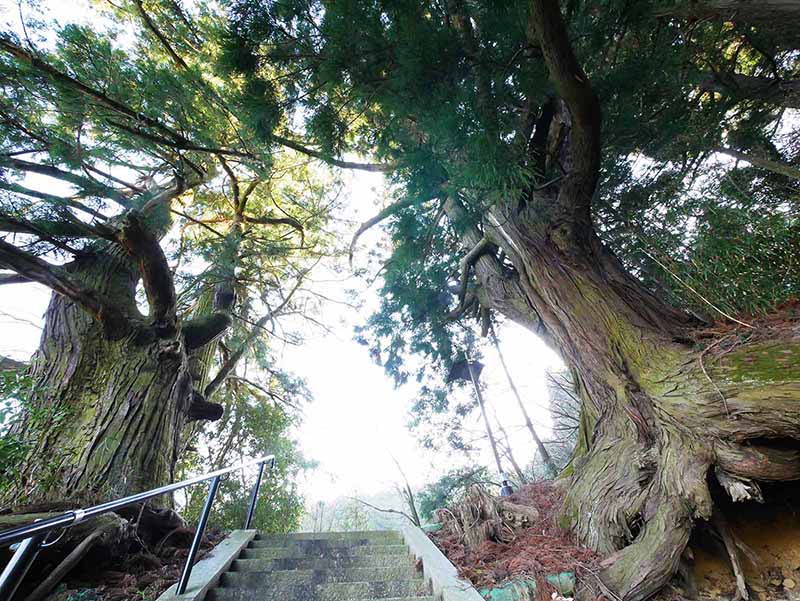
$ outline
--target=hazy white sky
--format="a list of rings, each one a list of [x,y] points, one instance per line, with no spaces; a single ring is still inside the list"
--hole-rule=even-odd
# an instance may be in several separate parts
[[[413,485],[421,485],[432,480],[451,466],[477,463],[494,466],[486,443],[482,445],[482,451],[468,458],[432,453],[421,448],[406,427],[415,392],[413,384],[396,389],[381,367],[372,362],[366,349],[353,341],[353,326],[363,323],[369,308],[376,306],[378,285],[367,287],[348,273],[337,275],[347,281],[325,283],[325,295],[344,299],[344,288],[358,288],[365,308],[359,311],[340,304],[330,303],[323,306],[319,319],[330,326],[331,333],[310,332],[306,345],[282,349],[282,367],[305,378],[315,399],[305,410],[305,420],[296,433],[305,456],[319,461],[319,468],[303,481],[302,490],[309,501],[330,500],[343,495],[376,493],[391,487],[400,479],[392,457],[400,463]],[[549,432],[545,370],[559,368],[559,359],[534,335],[512,324],[498,330],[506,358],[530,413],[545,437]],[[0,286],[0,354],[25,361],[38,345],[42,319],[50,294],[43,286],[30,284]],[[493,350],[487,349],[482,379],[488,384],[486,402],[508,430],[519,463],[528,463],[534,454],[534,448]],[[382,186],[382,175],[354,173],[347,177],[347,219],[360,223],[375,212]],[[366,261],[365,248],[371,248],[383,241],[378,227],[362,239],[362,252],[356,255],[356,267]],[[50,2],[59,15],[79,16],[85,2]],[[14,0],[0,0],[0,17],[4,21],[14,18],[17,8]],[[478,412],[467,421],[478,435],[483,432]],[[353,230],[342,232],[349,238]]]
[[[482,443],[483,452],[470,458],[438,454],[421,448],[406,426],[416,391],[414,383],[398,388],[370,358],[366,348],[354,342],[352,335],[354,325],[362,323],[368,311],[357,311],[338,305],[324,307],[323,321],[334,325],[332,333],[310,339],[303,347],[286,349],[286,365],[306,378],[315,399],[306,412],[306,419],[299,432],[299,439],[305,452],[321,464],[304,490],[311,500],[327,500],[343,495],[376,493],[391,487],[400,479],[393,457],[399,462],[414,486],[431,481],[451,467],[472,462],[493,465],[488,446]],[[506,359],[530,413],[546,435],[549,428],[545,379],[547,369],[558,369],[559,359],[533,334],[513,324],[504,327],[498,332]],[[533,457],[534,448],[494,350],[487,348],[482,379],[489,387],[485,399],[507,429],[518,461],[526,463]],[[350,206],[360,222],[374,213],[376,175],[353,174],[349,181]],[[361,299],[367,308],[378,305],[378,285],[368,288],[362,285]],[[356,253],[355,264],[365,253],[364,248],[374,247],[382,237],[378,227],[363,239],[362,253]],[[477,412],[466,422],[480,436],[484,432],[480,416]]]

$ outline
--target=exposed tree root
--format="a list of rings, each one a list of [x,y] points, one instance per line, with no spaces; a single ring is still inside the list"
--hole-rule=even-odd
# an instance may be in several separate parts
[[[109,546],[118,542],[123,537],[127,522],[119,518],[112,521],[108,521],[94,530],[79,543],[47,576],[26,598],[25,601],[42,601],[81,560],[98,544]]]
[[[516,536],[515,532],[520,528],[531,524],[539,518],[539,511],[534,507],[519,505],[490,495],[482,488],[476,485],[471,487],[465,499],[451,508],[437,511],[437,520],[449,531],[457,533],[469,548],[475,548],[485,541],[490,541],[507,543],[513,541]]]
[[[712,518],[713,523],[722,540],[729,558],[736,580],[737,594],[734,601],[745,600],[749,600],[749,595],[745,578],[735,540],[731,531],[723,515],[720,511],[715,511]]]
[[[186,529],[184,520],[173,510],[149,506],[145,504],[123,508],[117,513],[105,514],[66,529],[62,535],[54,531],[49,538],[55,542],[41,550],[20,593],[29,593],[24,601],[41,601],[74,570],[85,568],[87,556],[96,557],[99,552],[107,560],[121,560],[130,555],[155,547],[160,551],[168,537],[172,546],[188,546],[194,532]],[[39,519],[52,516],[75,505],[59,503],[52,505],[32,506],[24,509],[43,510],[59,510],[45,513],[8,513],[0,516],[0,529],[27,524]]]

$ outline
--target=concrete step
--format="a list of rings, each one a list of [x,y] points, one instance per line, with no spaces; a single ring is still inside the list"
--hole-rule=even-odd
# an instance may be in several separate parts
[[[289,535],[258,535],[221,576],[217,586],[208,592],[205,601],[433,601],[431,589],[399,533],[388,531],[376,532],[316,533],[300,533]]]
[[[273,597],[265,596],[263,592],[243,589],[213,589],[205,596],[205,601],[272,601]],[[386,597],[370,599],[366,599],[363,601],[435,601],[433,596],[429,595],[423,595],[421,596],[391,597]],[[360,601],[359,599],[350,597],[341,597],[337,599],[329,599],[329,601]],[[316,601],[316,597],[307,596],[305,599],[312,599]]]
[[[423,575],[411,566],[404,566],[384,568],[353,568],[322,570],[291,570],[269,571],[230,571],[222,575],[220,582],[221,586],[233,588],[255,588],[289,585],[343,583],[403,581],[421,580]]]
[[[379,545],[375,544],[353,545],[332,545],[322,541],[297,541],[279,546],[261,546],[258,541],[253,541],[243,552],[241,557],[248,559],[259,558],[263,559],[296,558],[310,557],[319,558],[356,557],[381,556],[386,555],[407,557],[410,553],[405,544]]]
[[[333,541],[367,541],[385,544],[398,544],[403,542],[402,535],[397,531],[354,531],[352,532],[306,532],[283,534],[257,534],[254,540],[283,543],[287,540],[310,540]]]
[[[289,570],[318,570],[354,568],[377,568],[398,566],[407,562],[411,564],[412,560],[410,553],[406,558],[396,555],[389,554],[366,556],[340,556],[324,558],[312,557],[295,557],[273,558],[245,557],[243,553],[241,559],[235,560],[231,566],[231,571],[266,571]]]
[[[375,539],[366,538],[340,539],[298,539],[280,538],[258,539],[253,540],[248,546],[255,548],[296,547],[301,548],[317,548],[340,547],[340,548],[370,546],[391,546],[403,543],[402,539],[397,539],[393,538]]]
[[[304,601],[308,600],[321,601],[343,601],[400,599],[411,598],[430,598],[431,592],[429,585],[424,580],[405,580],[397,581],[353,582],[317,584],[262,584],[255,588],[240,588],[224,586],[210,590],[206,597],[206,601],[256,601],[283,600]]]

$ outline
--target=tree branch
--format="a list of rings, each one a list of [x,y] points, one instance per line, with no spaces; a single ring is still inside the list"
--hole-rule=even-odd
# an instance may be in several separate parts
[[[0,214],[0,231],[31,234],[41,236],[54,236],[96,238],[106,238],[113,232],[109,229],[107,233],[89,224],[85,224],[81,222],[38,220],[28,221]]]
[[[105,221],[106,217],[102,214],[72,199],[30,189],[14,183],[0,182],[0,189],[35,198],[59,206],[72,208],[76,210],[84,212],[99,220]]]
[[[572,117],[570,132],[570,150],[572,163],[559,191],[559,205],[574,217],[579,225],[590,227],[590,204],[598,180],[601,155],[601,122],[602,118],[600,104],[587,76],[575,57],[560,10],[558,0],[531,0],[529,35],[541,48],[547,68],[559,94],[568,107]]]
[[[490,246],[490,242],[485,236],[460,260],[461,276],[459,294],[459,307],[463,307],[465,303],[470,271],[477,260]]]
[[[240,198],[240,191],[239,182],[237,176],[224,157],[220,155],[218,158],[224,170],[227,174],[230,180],[232,193],[233,193],[233,202],[234,208],[238,215],[241,211]]]
[[[727,155],[739,160],[747,162],[754,166],[764,169],[768,171],[788,177],[793,179],[800,180],[800,168],[779,161],[775,161],[754,156],[734,149],[720,147],[713,150],[720,153]]]
[[[352,267],[353,257],[356,243],[362,234],[372,227],[403,209],[411,206],[416,203],[416,199],[410,196],[402,199],[386,207],[374,216],[361,224],[355,233],[351,241],[349,249],[349,261]]]
[[[167,260],[157,238],[148,230],[141,215],[135,212],[130,212],[126,216],[117,236],[118,241],[136,261],[140,273],[150,309],[150,317],[154,324],[168,332],[174,332],[176,325],[176,311],[177,299],[171,271]]]
[[[50,165],[45,165],[8,157],[0,158],[0,165],[13,169],[45,175],[54,178],[74,184],[80,187],[89,195],[100,193],[104,196],[112,199],[122,205],[127,205],[129,200],[126,196],[118,191],[95,180],[59,169]]]
[[[22,283],[29,283],[32,281],[30,279],[20,274],[16,273],[2,273],[0,276],[0,285]]]
[[[142,0],[134,0],[134,3],[140,16],[146,27],[159,41],[172,59],[178,66],[185,70],[189,70],[188,66],[172,47],[167,39],[152,20],[147,12],[144,8]]]
[[[210,343],[224,333],[230,325],[232,320],[228,312],[216,311],[208,315],[189,320],[182,325],[182,332],[184,337],[184,341],[187,351],[195,350]]]
[[[788,108],[800,108],[800,79],[778,79],[773,77],[751,76],[733,73],[712,73],[704,76],[703,80],[700,86],[702,90],[712,91],[727,94],[746,99],[761,101]]]
[[[0,266],[13,270],[30,281],[37,282],[74,301],[102,324],[107,337],[112,340],[119,340],[129,333],[133,324],[127,315],[122,312],[116,304],[92,291],[86,289],[76,281],[62,268],[48,263],[0,239]]]
[[[535,122],[535,128],[528,147],[529,151],[534,156],[536,176],[544,177],[547,160],[547,141],[551,123],[555,115],[555,103],[554,99],[550,98],[542,105],[541,114]]]
[[[137,111],[64,73],[6,38],[0,37],[0,49],[29,65],[54,81],[72,88],[91,99],[98,104],[130,119],[139,126],[144,125],[161,133],[165,138],[143,131],[138,127],[129,127],[119,123],[113,124],[133,134],[147,138],[156,143],[167,145],[179,149],[200,152],[252,158],[249,153],[226,149],[220,149],[201,146],[192,142],[182,134],[157,120]],[[279,144],[337,167],[372,172],[389,172],[397,167],[393,164],[378,164],[353,162],[332,158],[319,151],[307,147],[291,139],[273,134],[271,138]]]
[[[136,124],[136,128],[108,120],[111,124],[121,128],[130,133],[173,148],[207,153],[249,157],[249,154],[233,150],[212,148],[197,145],[180,133],[157,120],[133,109],[122,103],[60,71],[48,63],[12,42],[8,38],[0,37],[0,51],[4,51],[20,61],[27,64],[53,81],[71,88],[91,99],[97,104],[126,117]],[[141,126],[146,126],[161,133],[162,137],[140,130]]]
[[[281,403],[297,411],[302,413],[302,408],[295,404],[290,402],[283,397],[269,390],[263,386],[246,378],[238,376],[229,376],[230,379],[234,379],[242,382],[257,390],[277,403]]]
[[[363,500],[359,499],[355,497],[347,497],[350,499],[357,502],[362,504],[378,512],[396,514],[404,517],[409,520],[413,524],[419,526],[419,523],[414,521],[414,519],[408,514],[402,511],[389,508],[381,508],[371,504]]]
[[[334,166],[347,169],[360,170],[370,172],[381,172],[383,173],[392,171],[397,168],[396,164],[385,164],[363,163],[346,161],[330,157],[319,151],[307,147],[291,139],[273,134],[271,137],[275,142],[311,157],[316,158]]]
[[[200,420],[215,421],[220,420],[225,410],[222,405],[218,403],[214,403],[207,401],[200,392],[194,391],[192,400],[190,404],[187,416],[187,421],[195,421]]]
[[[266,323],[275,318],[289,303],[296,292],[300,287],[305,277],[305,272],[298,277],[296,284],[279,306],[262,317],[256,322],[248,335],[238,348],[232,353],[219,369],[218,373],[209,383],[203,392],[204,398],[210,398],[222,384],[234,371],[238,362],[249,349],[264,327]]]
[[[290,217],[279,218],[267,217],[257,217],[244,215],[244,219],[246,223],[270,225],[288,225],[299,231],[301,234],[303,231],[303,226],[297,219]]]
[[[27,50],[13,43],[8,38],[2,37],[0,41],[0,49],[45,75],[55,82],[71,87],[103,106],[127,117],[160,131],[176,140],[185,140],[183,136],[156,120],[144,114],[140,113],[71,77],[31,53]]]

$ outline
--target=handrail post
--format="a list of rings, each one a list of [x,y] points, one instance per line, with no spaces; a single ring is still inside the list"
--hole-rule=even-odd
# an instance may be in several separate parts
[[[186,590],[192,570],[195,559],[200,546],[211,508],[219,486],[221,475],[216,475],[210,484],[207,498],[203,507],[192,544],[178,584],[177,595],[183,594]]]
[[[11,559],[0,576],[0,599],[7,601],[11,601],[17,589],[21,583],[39,552],[41,544],[48,534],[46,531],[35,535],[20,542]]]
[[[264,469],[264,461],[259,466],[258,472],[252,492],[244,526],[245,531],[249,529],[253,518],[256,507],[259,491]]]

